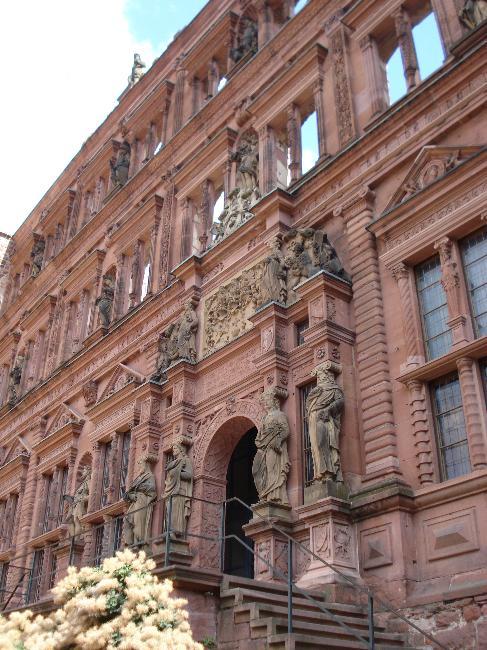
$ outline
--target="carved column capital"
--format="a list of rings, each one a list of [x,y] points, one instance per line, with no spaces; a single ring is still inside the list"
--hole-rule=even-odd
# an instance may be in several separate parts
[[[456,364],[459,371],[466,370],[471,370],[472,367],[474,363],[474,359],[466,356],[467,357],[462,357],[456,360]]]
[[[408,280],[410,271],[408,266],[401,261],[390,268],[391,273],[396,281],[397,283],[401,280]]]

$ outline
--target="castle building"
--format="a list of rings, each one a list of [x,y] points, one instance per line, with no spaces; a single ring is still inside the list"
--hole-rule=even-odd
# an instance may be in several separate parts
[[[0,237],[0,609],[52,608],[51,588],[70,565],[94,565],[124,546],[144,549],[156,558],[158,575],[170,577],[188,603],[195,639],[214,639],[220,648],[372,648],[365,615],[368,592],[376,596],[375,641],[391,647],[436,647],[409,622],[432,634],[443,647],[487,648],[487,154],[485,150],[485,48],[487,5],[481,0],[307,0],[211,0],[148,70],[136,54],[130,80],[115,109],[89,138],[12,238]],[[295,587],[292,629],[286,627],[287,581]],[[393,94],[392,61],[400,64],[401,97]],[[435,70],[431,68],[434,41],[443,54]],[[430,29],[427,43],[419,37],[425,24]]]

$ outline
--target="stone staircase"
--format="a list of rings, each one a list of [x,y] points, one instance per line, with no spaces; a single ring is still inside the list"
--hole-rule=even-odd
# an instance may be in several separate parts
[[[320,648],[348,650],[366,648],[365,644],[359,642],[357,638],[303,596],[295,594],[293,598],[293,634],[287,635],[287,588],[283,584],[259,581],[231,576],[224,576],[220,591],[220,608],[218,626],[218,648],[224,650],[262,650],[266,649],[281,650],[315,649]],[[325,597],[310,593],[315,600],[323,603],[335,615],[367,640],[368,634],[368,625],[366,608],[355,605],[326,602]],[[382,627],[375,625],[376,650],[386,650],[397,648],[406,649],[405,635],[386,632]]]

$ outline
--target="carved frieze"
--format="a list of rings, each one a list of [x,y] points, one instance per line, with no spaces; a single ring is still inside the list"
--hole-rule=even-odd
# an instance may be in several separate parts
[[[271,242],[269,255],[264,259],[234,278],[205,301],[204,317],[203,354],[206,355],[225,345],[253,327],[249,319],[258,308],[272,301],[289,304],[297,299],[296,287],[300,284],[320,271],[325,270],[344,279],[350,279],[323,230],[306,229],[292,229],[283,237],[277,237]]]

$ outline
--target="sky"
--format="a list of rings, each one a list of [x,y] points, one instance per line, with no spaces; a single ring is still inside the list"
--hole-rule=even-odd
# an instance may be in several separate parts
[[[91,134],[114,108],[130,74],[134,52],[140,53],[148,68],[164,50],[174,37],[206,4],[205,0],[49,0],[20,0],[0,3],[0,54],[4,69],[0,119],[3,126],[0,161],[0,188],[2,199],[0,211],[0,232],[14,233]],[[440,65],[443,57],[434,18],[430,16],[413,29],[416,46],[424,55],[419,58],[421,77],[425,78]],[[316,122],[314,116],[303,125],[303,173],[312,168],[318,157],[316,142]],[[406,92],[400,55],[397,50],[388,64],[389,90],[392,101],[396,101]],[[301,10],[306,0],[300,0],[295,9]]]
[[[2,97],[0,104],[0,119],[3,126],[0,161],[0,188],[2,199],[0,210],[0,231],[13,234],[91,134],[116,105],[117,99],[126,86],[135,51],[140,53],[148,68],[173,38],[205,5],[206,0],[84,0],[18,0],[18,2],[0,2],[0,56],[3,64]]]

